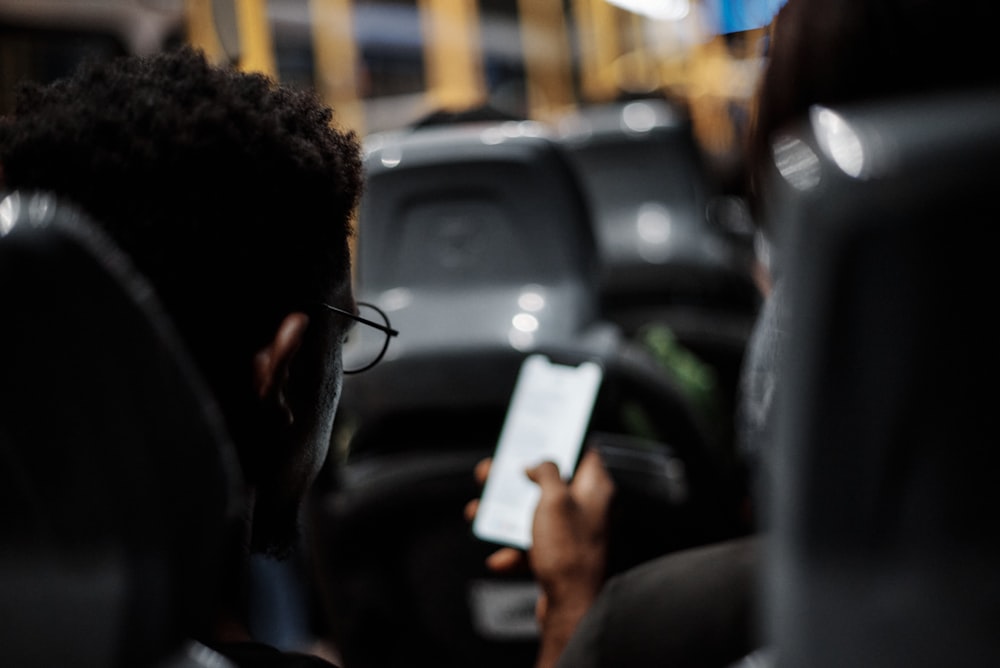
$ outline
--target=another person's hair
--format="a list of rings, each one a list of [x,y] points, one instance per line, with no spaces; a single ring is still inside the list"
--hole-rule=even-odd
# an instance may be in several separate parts
[[[753,121],[746,145],[752,196],[759,196],[756,169],[769,158],[770,143],[776,131],[791,122],[803,119],[813,105],[833,106],[971,88],[1000,86],[1000,69],[994,35],[1000,23],[1000,4],[992,0],[965,0],[949,2],[938,0],[788,0],[773,22],[765,71],[759,84]]]
[[[147,57],[128,57],[86,64],[69,77],[47,85],[25,84],[19,90],[14,114],[0,122],[0,164],[7,189],[45,190],[72,201],[102,225],[152,282],[227,413],[252,385],[248,359],[273,337],[284,314],[330,298],[335,289],[350,280],[349,236],[361,188],[360,149],[355,135],[332,127],[332,112],[311,93],[282,87],[264,76],[210,65],[199,51],[186,47]]]

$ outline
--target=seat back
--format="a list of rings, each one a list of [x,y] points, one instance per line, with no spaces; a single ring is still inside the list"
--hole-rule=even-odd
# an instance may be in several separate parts
[[[1000,471],[994,391],[1000,358],[992,327],[995,280],[992,229],[1000,220],[996,205],[1000,151],[1000,94],[973,92],[832,110],[816,107],[808,120],[775,141],[774,222],[788,289],[789,351],[779,398],[776,449],[772,452],[769,510],[771,560],[766,581],[769,624],[779,666],[983,666],[1000,662],[1000,638],[994,628],[1000,616],[1000,495],[996,481]]]
[[[366,190],[359,217],[357,291],[361,300],[375,302],[387,312],[401,335],[393,341],[386,360],[370,372],[347,378],[337,421],[351,429],[395,413],[432,415],[437,408],[476,418],[488,409],[490,425],[501,420],[521,358],[534,349],[555,348],[612,358],[630,345],[617,326],[598,313],[600,267],[590,209],[575,172],[555,137],[536,123],[510,122],[460,122],[371,137],[366,142]],[[359,455],[370,439],[357,439],[351,453]],[[398,420],[382,419],[386,425],[401,424]]]
[[[592,211],[601,265],[601,287],[610,312],[629,321],[642,314],[625,311],[713,303],[717,306],[752,312],[757,305],[747,269],[750,228],[728,227],[709,216],[712,200],[719,195],[693,133],[689,118],[665,99],[645,98],[585,107],[559,120],[559,139],[581,181]]]
[[[596,261],[592,234],[582,194],[550,135],[538,123],[512,122],[459,122],[373,136],[366,140],[366,186],[359,213],[357,259],[357,288],[360,298],[383,306],[406,334],[393,347],[392,355],[424,349],[473,347],[485,344],[524,348],[573,336],[596,318]],[[512,318],[525,310],[534,318],[532,327],[512,327]]]
[[[401,422],[394,416],[446,410],[454,415],[467,408],[471,417],[484,406],[504,408],[519,361],[525,352],[546,345],[562,345],[585,337],[597,318],[596,263],[592,233],[580,188],[550,135],[537,123],[509,121],[456,122],[373,136],[366,140],[366,187],[359,214],[356,289],[359,300],[373,302],[386,311],[401,335],[392,342],[385,362],[368,373],[346,377],[337,425],[390,425]],[[371,439],[357,439],[351,454],[363,455]],[[353,350],[344,350],[349,363]]]
[[[132,268],[128,259],[83,216],[49,196],[15,192],[0,202],[0,346],[4,360],[0,380],[0,616],[0,664],[23,666],[86,665],[119,666],[196,665],[185,649],[190,638],[204,630],[215,604],[223,551],[233,534],[238,486],[234,455],[215,407],[148,283]]]
[[[724,215],[741,211],[733,197],[724,196],[710,171],[695,138],[689,117],[666,99],[649,97],[591,106],[576,111],[560,120],[560,142],[584,187],[594,224],[600,265],[601,316],[618,324],[631,337],[650,325],[668,326],[680,341],[712,367],[726,401],[733,398],[744,351],[761,298],[750,275],[752,229],[747,216]]]

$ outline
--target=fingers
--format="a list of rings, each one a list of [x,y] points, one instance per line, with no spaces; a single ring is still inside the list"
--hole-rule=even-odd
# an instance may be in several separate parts
[[[488,476],[491,464],[491,458],[486,458],[479,461],[474,468],[474,477],[476,481],[480,486],[484,485]]]
[[[490,570],[501,573],[524,569],[526,565],[526,557],[522,551],[512,548],[501,548],[487,557],[486,565]],[[474,469],[474,478],[480,486],[484,485],[489,474],[491,463],[491,458],[485,458],[477,463]],[[470,523],[474,521],[480,503],[479,499],[472,499],[464,506],[464,517]]]
[[[604,466],[598,450],[591,448],[586,448],[581,457],[580,462],[577,468],[576,478],[588,476],[600,477],[602,474],[606,475],[606,470]]]
[[[548,611],[548,598],[544,591],[539,594],[536,604],[535,616],[539,627],[543,627]]]
[[[512,548],[501,548],[487,557],[486,564],[489,569],[496,572],[510,572],[522,568],[526,563],[524,553],[519,550]]]
[[[475,465],[473,473],[475,480],[480,487],[484,486],[491,466],[491,458],[484,458]],[[473,521],[478,510],[479,500],[474,498],[466,504],[464,508],[464,517],[469,522]]]
[[[573,496],[583,504],[593,508],[604,508],[610,503],[615,491],[615,486],[613,481],[596,450],[588,449],[583,455],[571,485]]]
[[[555,483],[561,483],[562,479],[556,464],[550,461],[545,461],[525,471],[527,477],[544,489],[549,486]]]
[[[468,501],[464,508],[464,516],[467,522],[472,522],[475,518],[476,514],[478,510],[479,501],[478,499],[475,499]]]

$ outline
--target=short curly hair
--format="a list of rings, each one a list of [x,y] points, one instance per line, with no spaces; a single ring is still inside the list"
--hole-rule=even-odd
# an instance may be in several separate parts
[[[304,304],[326,300],[350,278],[350,241],[353,217],[362,189],[360,146],[356,134],[335,129],[332,112],[309,91],[284,88],[265,76],[211,65],[199,51],[187,46],[150,56],[130,56],[82,65],[72,76],[46,85],[26,84],[20,87],[14,114],[0,122],[0,164],[7,189],[46,190],[75,203],[107,230],[151,281],[215,389],[232,380],[234,362],[270,340],[282,316]]]

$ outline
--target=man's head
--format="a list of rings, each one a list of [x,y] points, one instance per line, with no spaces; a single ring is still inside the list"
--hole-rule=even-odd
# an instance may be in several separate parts
[[[209,66],[199,52],[186,49],[154,56],[88,64],[70,78],[49,85],[22,87],[14,115],[0,122],[0,162],[7,189],[45,189],[72,201],[98,221],[130,256],[155,287],[219,400],[240,454],[246,478],[256,496],[253,542],[258,549],[282,549],[293,539],[298,502],[325,454],[340,385],[340,339],[348,323],[315,306],[322,301],[352,309],[349,243],[352,216],[361,190],[361,165],[357,137],[331,128],[331,112],[311,94],[279,87],[265,77]]]

